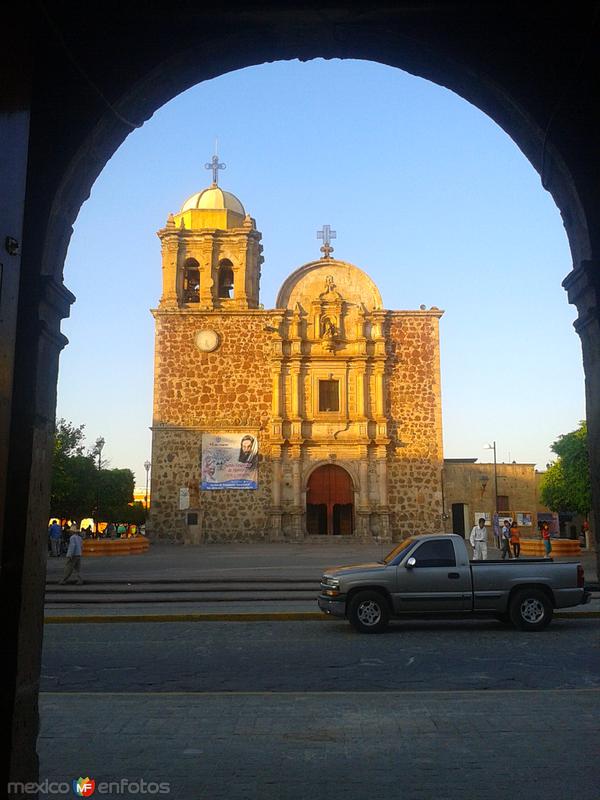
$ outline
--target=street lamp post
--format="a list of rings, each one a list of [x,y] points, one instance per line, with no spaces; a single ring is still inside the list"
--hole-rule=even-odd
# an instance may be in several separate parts
[[[101,458],[102,450],[105,444],[105,441],[103,437],[101,437],[97,440],[96,445],[98,453],[98,472],[97,485],[96,508],[96,535],[100,534],[99,533],[100,504],[100,484],[101,462]]]
[[[486,449],[493,449],[494,467],[494,503],[493,516],[497,515],[498,511],[498,495],[497,488],[498,490],[497,477],[497,466],[496,447],[496,443],[494,440],[493,443],[485,445]],[[493,525],[493,519],[492,522]]]
[[[146,473],[146,478],[145,497],[145,501],[144,505],[147,512],[148,509],[148,497],[149,475],[149,471],[151,467],[151,463],[148,459],[144,462],[144,466]]]

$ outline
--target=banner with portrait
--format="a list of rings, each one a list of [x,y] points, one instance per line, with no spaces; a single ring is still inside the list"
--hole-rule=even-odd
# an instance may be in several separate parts
[[[258,439],[255,435],[247,433],[202,433],[201,465],[201,490],[240,489],[257,489],[258,483]]]

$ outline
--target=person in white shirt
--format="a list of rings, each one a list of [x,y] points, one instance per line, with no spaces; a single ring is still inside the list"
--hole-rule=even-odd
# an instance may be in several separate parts
[[[487,560],[487,541],[488,533],[485,524],[485,519],[480,517],[478,525],[474,526],[470,535],[470,543],[473,548],[473,560]]]
[[[82,538],[77,530],[70,537],[68,547],[64,574],[60,584],[65,584],[70,576],[74,571],[77,584],[84,584],[80,574],[81,559],[82,553]]]

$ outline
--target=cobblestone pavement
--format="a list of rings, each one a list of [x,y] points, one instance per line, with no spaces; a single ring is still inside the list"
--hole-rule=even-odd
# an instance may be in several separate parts
[[[43,694],[41,700],[40,777],[60,781],[89,776],[96,781],[140,780],[169,783],[168,794],[96,792],[95,797],[165,797],[178,800],[305,800],[336,797],[352,800],[383,797],[401,800],[499,800],[540,797],[546,800],[597,799],[600,776],[597,748],[600,727],[597,689],[557,691],[497,691],[348,693],[301,693]]]
[[[600,625],[595,619],[557,620],[547,631],[527,635],[490,621],[425,621],[396,624],[383,636],[360,636],[344,622],[188,623],[57,625],[45,627],[41,701],[40,780],[66,781],[88,776],[98,782],[121,781],[169,783],[169,793],[95,791],[95,797],[164,797],[190,800],[327,800],[333,796],[349,800],[508,800],[539,797],[545,800],[597,800],[600,775],[597,745],[600,728]]]
[[[376,637],[357,634],[346,621],[306,622],[218,622],[131,624],[58,625],[45,627],[41,685],[43,691],[207,691],[313,691],[464,690],[600,688],[600,622],[593,619],[555,620],[547,630],[536,634],[524,634],[493,620],[395,622],[385,634]]]

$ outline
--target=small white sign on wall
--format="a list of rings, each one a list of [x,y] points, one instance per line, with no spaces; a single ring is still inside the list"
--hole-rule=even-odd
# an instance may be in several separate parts
[[[184,487],[179,489],[179,510],[187,510],[190,506],[190,491],[188,487]]]

